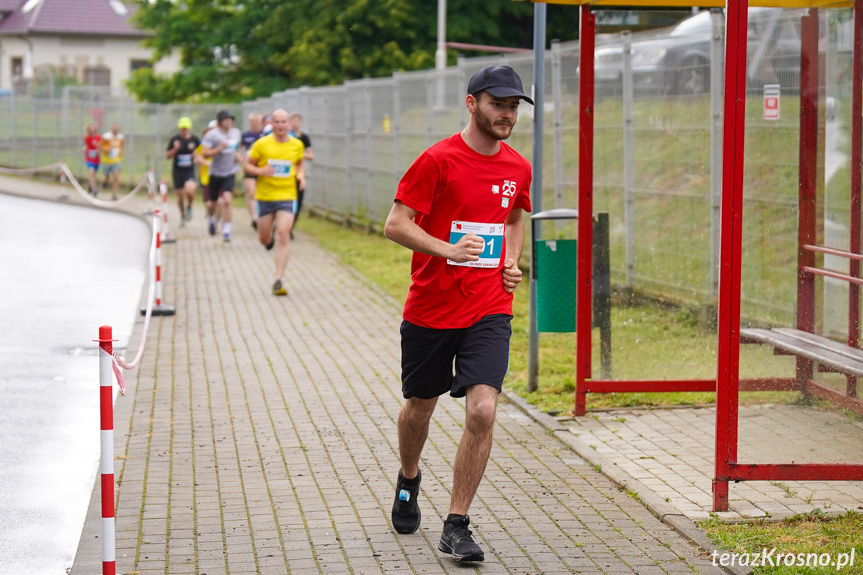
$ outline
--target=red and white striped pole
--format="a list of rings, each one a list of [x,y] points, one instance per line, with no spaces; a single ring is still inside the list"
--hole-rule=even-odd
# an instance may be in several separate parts
[[[62,170],[61,166],[61,171],[59,177],[61,192],[59,198],[61,200],[67,200],[69,197],[67,191],[67,181],[66,174]]]
[[[162,180],[160,187],[160,192],[162,201],[163,235],[162,243],[175,243],[176,239],[169,236],[168,207],[168,194],[166,181]]]
[[[100,409],[101,461],[100,465],[101,477],[102,531],[102,553],[103,575],[116,575],[115,554],[114,464],[113,449],[113,367],[112,330],[111,326],[99,326],[100,368]]]
[[[162,242],[161,231],[161,226],[163,221],[160,210],[155,210],[153,222],[156,238],[155,253],[154,257],[155,269],[154,304],[152,308],[152,315],[175,315],[175,310],[173,306],[164,305],[162,302],[162,295],[161,246]],[[140,309],[141,315],[146,315],[146,308]]]

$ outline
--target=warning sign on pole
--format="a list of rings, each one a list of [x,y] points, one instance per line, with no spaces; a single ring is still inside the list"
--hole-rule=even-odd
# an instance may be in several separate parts
[[[780,84],[770,84],[763,87],[763,120],[780,120]]]

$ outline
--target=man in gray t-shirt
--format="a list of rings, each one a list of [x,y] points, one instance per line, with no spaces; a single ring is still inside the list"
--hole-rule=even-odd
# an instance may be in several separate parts
[[[241,132],[233,126],[234,118],[228,111],[223,110],[217,113],[218,127],[206,133],[202,141],[202,155],[212,161],[209,169],[210,179],[208,188],[207,207],[210,220],[209,225],[209,235],[216,235],[216,217],[215,213],[216,203],[220,204],[223,223],[222,228],[223,241],[230,241],[230,236],[232,216],[231,207],[235,183],[235,175],[238,169],[238,164],[242,162],[242,157],[238,150],[241,139]]]

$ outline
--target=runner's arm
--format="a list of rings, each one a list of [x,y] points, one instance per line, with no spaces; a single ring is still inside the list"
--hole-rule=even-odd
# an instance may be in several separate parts
[[[525,233],[524,226],[523,210],[514,208],[511,212],[506,222],[505,232],[506,252],[506,257],[502,271],[504,288],[507,293],[512,293],[522,280],[522,273],[518,265],[522,253]]]
[[[472,233],[466,234],[455,244],[451,244],[430,235],[413,221],[418,212],[396,200],[385,223],[385,236],[395,242],[416,252],[444,258],[460,263],[478,260],[484,246],[482,239]]]
[[[169,148],[166,152],[166,159],[172,159],[177,153],[179,149],[180,145],[178,140],[172,140]]]
[[[298,191],[304,191],[306,186],[305,164],[303,159],[300,159],[295,165],[296,174],[297,186]]]
[[[257,164],[259,158],[249,155],[246,158],[243,164],[244,171],[248,174],[258,176],[272,176],[275,172],[274,168],[270,165],[266,165],[262,167],[258,167]]]

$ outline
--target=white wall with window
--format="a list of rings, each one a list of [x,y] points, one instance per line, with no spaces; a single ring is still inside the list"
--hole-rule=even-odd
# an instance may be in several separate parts
[[[28,51],[32,56],[32,66],[34,70],[54,70],[65,75],[73,75],[81,85],[101,85],[120,88],[133,70],[149,64],[150,50],[141,45],[140,39],[133,38],[42,36],[33,35],[26,39],[8,36],[0,38],[0,90],[11,90],[25,80]],[[170,74],[180,69],[179,54],[161,60],[154,65],[155,72]]]

